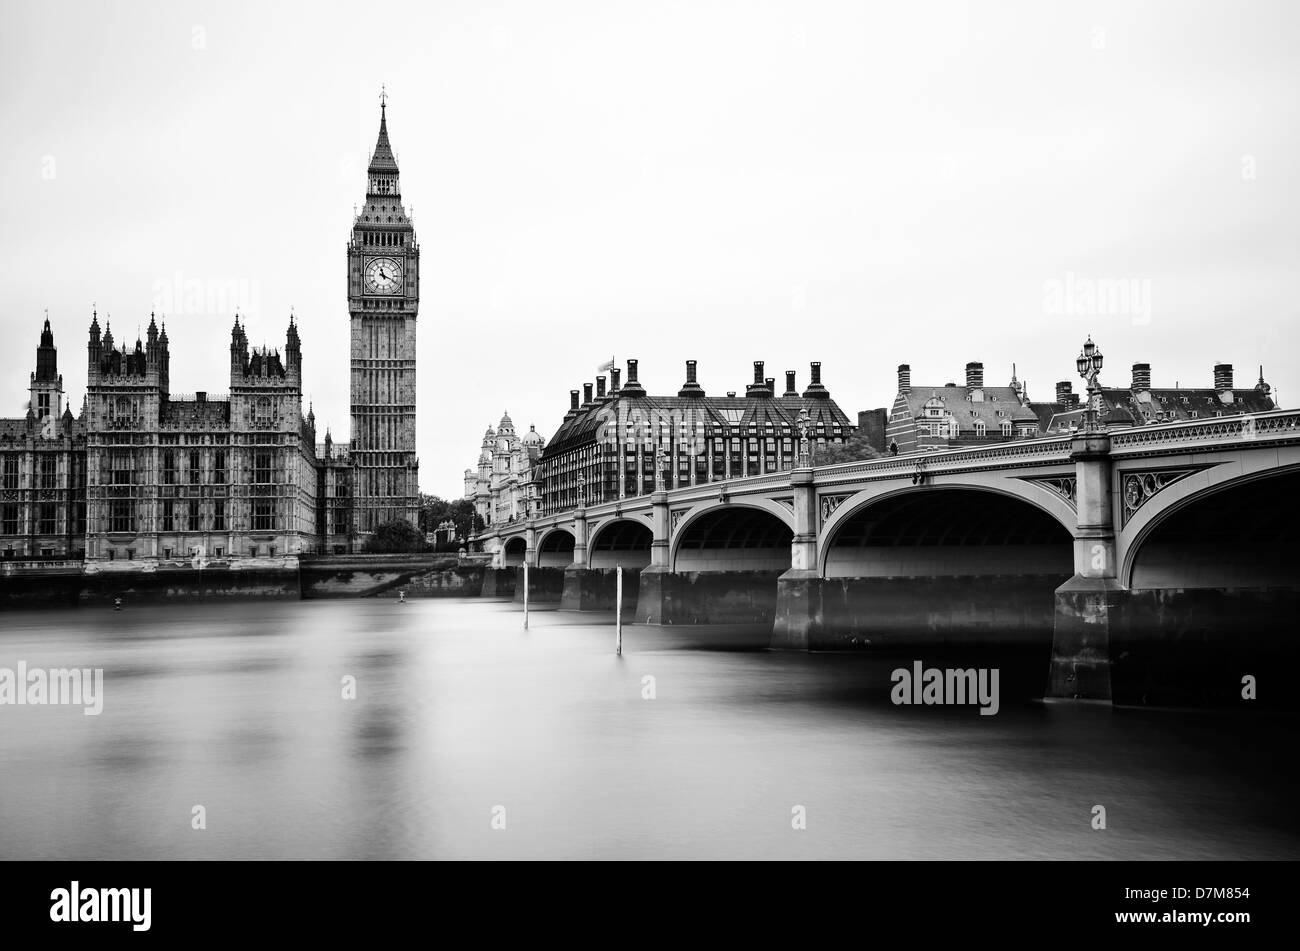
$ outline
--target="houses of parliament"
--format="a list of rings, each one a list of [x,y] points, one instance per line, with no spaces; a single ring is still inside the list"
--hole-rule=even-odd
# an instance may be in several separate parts
[[[417,521],[419,495],[416,451],[416,325],[419,297],[419,250],[414,228],[401,199],[398,167],[386,131],[386,103],[381,103],[380,129],[368,167],[365,203],[355,216],[346,251],[350,344],[351,441],[335,442],[328,430],[319,441],[313,410],[303,406],[303,350],[298,323],[290,316],[283,349],[252,347],[237,315],[230,330],[228,394],[175,393],[169,373],[170,353],[166,328],[151,314],[145,338],[120,342],[92,311],[87,340],[87,389],[79,414],[75,415],[63,385],[51,322],[45,319],[29,384],[30,403],[25,418],[0,419],[0,560],[83,560],[87,571],[194,565],[280,566],[303,554],[352,552],[380,525],[397,520]]]

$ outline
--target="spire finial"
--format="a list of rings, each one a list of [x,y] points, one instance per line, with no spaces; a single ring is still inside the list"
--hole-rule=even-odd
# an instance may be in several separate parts
[[[386,101],[387,97],[385,84],[381,84],[381,94],[380,98],[381,106],[381,113],[385,112],[386,108]]]

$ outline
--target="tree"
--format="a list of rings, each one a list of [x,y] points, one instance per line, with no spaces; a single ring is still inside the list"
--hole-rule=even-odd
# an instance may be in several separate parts
[[[814,454],[813,463],[818,466],[860,461],[879,457],[883,454],[872,446],[861,432],[856,432],[843,443],[817,449]]]
[[[403,519],[398,519],[380,525],[365,542],[365,551],[369,553],[410,553],[427,551],[428,547],[423,534],[409,522]]]
[[[439,523],[446,519],[452,504],[435,495],[421,493],[420,497],[419,520],[419,528],[421,532],[426,534],[434,532],[437,528]]]
[[[460,499],[449,503],[446,517],[454,522],[458,539],[463,541],[471,535],[481,531],[484,526],[482,518],[477,515],[473,502],[467,499]]]

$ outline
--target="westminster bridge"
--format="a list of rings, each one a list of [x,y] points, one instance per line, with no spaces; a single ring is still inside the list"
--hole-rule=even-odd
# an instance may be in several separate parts
[[[1162,685],[1209,677],[1205,699],[1228,699],[1261,670],[1294,661],[1300,566],[1300,411],[1274,412],[1079,434],[793,470],[669,490],[488,528],[479,539],[494,557],[485,592],[522,598],[522,565],[529,565],[529,599],[578,610],[611,610],[615,567],[624,568],[625,608],[638,623],[770,623],[772,648],[810,650],[1051,645],[1047,696],[1095,699],[1159,697]]]

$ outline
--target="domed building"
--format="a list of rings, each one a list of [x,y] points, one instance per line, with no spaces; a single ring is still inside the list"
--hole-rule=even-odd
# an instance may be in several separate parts
[[[520,438],[507,411],[502,417],[495,429],[489,425],[483,438],[477,469],[466,469],[464,476],[464,497],[474,502],[476,512],[487,525],[507,523],[527,518],[532,494],[533,469],[540,459],[547,441],[533,426]]]

